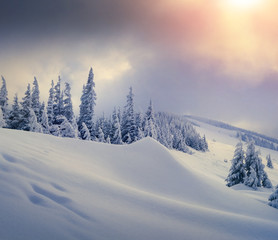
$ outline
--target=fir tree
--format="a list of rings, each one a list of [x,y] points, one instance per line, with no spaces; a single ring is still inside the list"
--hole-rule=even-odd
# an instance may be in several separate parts
[[[105,142],[105,139],[103,131],[101,127],[101,126],[98,127],[97,136],[97,141],[100,142]]]
[[[116,110],[116,109],[115,107],[112,115],[112,138],[111,142],[114,144],[123,144],[122,139],[121,132],[121,128],[118,116]]]
[[[268,177],[267,173],[264,171],[263,174],[262,182],[262,186],[266,188],[272,188],[273,187],[271,182]]]
[[[232,165],[230,169],[229,174],[226,180],[227,182],[227,186],[230,187],[237,184],[242,183],[244,183],[244,178],[245,180],[246,175],[244,167],[244,162],[243,164],[244,158],[244,153],[243,149],[242,142],[239,142],[236,146],[235,153],[234,151],[234,156],[232,161]]]
[[[139,140],[145,137],[144,134],[143,127],[144,117],[142,113],[140,111],[138,114],[137,112],[135,117],[136,121],[135,119],[136,125],[136,136],[137,140]]]
[[[54,121],[58,116],[63,115],[63,94],[61,90],[61,79],[59,75],[58,80],[58,81],[54,88],[54,94],[53,109]]]
[[[28,125],[29,131],[34,132],[42,133],[42,129],[41,125],[37,122],[37,118],[35,113],[33,109],[31,107],[30,109],[30,113],[28,122],[30,123]]]
[[[50,126],[53,124],[54,120],[54,114],[53,110],[54,100],[54,83],[52,79],[51,86],[51,87],[49,91],[49,96],[48,100],[47,109],[48,122]]]
[[[275,189],[274,193],[271,194],[268,200],[270,201],[269,204],[271,206],[278,209],[278,184],[275,188]]]
[[[21,118],[20,113],[20,109],[18,101],[18,98],[17,93],[14,98],[14,102],[12,106],[12,109],[7,120],[7,127],[11,129],[19,129],[20,127]]]
[[[28,84],[27,89],[21,103],[22,107],[21,111],[20,112],[20,125],[19,127],[21,130],[30,131],[30,121],[32,116],[31,115],[31,93],[30,84]]]
[[[80,112],[78,123],[78,128],[81,129],[84,121],[91,135],[91,138],[94,138],[94,134],[93,129],[94,128],[93,123],[94,111],[96,98],[96,94],[94,89],[95,87],[93,71],[91,67],[89,74],[87,83],[85,87],[83,87],[83,92],[81,97]]]
[[[273,167],[272,160],[270,155],[269,153],[266,157],[267,161],[267,167],[273,169]]]
[[[255,151],[255,148],[254,141],[250,141],[248,144],[246,154],[245,163],[245,167],[247,174],[245,181],[245,185],[246,185],[255,189],[257,189],[258,185],[259,185],[259,181],[257,173],[258,173],[258,152]],[[256,183],[256,186],[254,186],[254,183]],[[257,179],[254,179],[255,178]]]
[[[127,103],[125,107],[125,110],[123,114],[122,123],[122,141],[125,143],[131,143],[135,141],[136,133],[135,117],[134,110],[134,95],[132,91],[132,87],[130,87],[129,93],[127,97]]]
[[[143,126],[144,132],[146,137],[149,136],[155,139],[157,139],[157,128],[155,119],[153,109],[152,102],[150,99],[150,103],[147,111],[145,115]]]
[[[45,104],[43,101],[40,105],[39,114],[38,121],[40,124],[42,120],[42,116],[44,111],[46,107],[45,108]]]
[[[258,180],[257,175],[255,171],[251,165],[250,167],[249,174],[245,179],[244,185],[245,183],[245,185],[251,187],[256,190],[258,185]]]
[[[8,116],[9,113],[8,108],[8,93],[6,85],[6,81],[4,77],[2,76],[1,75],[2,81],[2,86],[0,90],[0,106],[2,110],[3,116],[4,119],[6,120]]]
[[[64,112],[63,110],[64,115],[71,124],[75,121],[75,117],[73,111],[73,107],[71,97],[71,89],[70,84],[66,82],[65,85],[65,89],[64,94],[65,98],[64,99]]]
[[[40,93],[37,79],[36,78],[35,76],[34,78],[32,91],[31,98],[31,106],[35,113],[38,121],[40,117],[39,115],[40,109],[40,102],[39,97],[40,99],[39,95]]]
[[[40,115],[41,115],[41,119],[40,123],[42,128],[43,133],[48,134],[49,134],[49,126],[47,112],[46,108],[45,106],[44,109]],[[44,104],[42,105],[44,106]]]
[[[76,132],[65,116],[59,115],[58,117],[57,115],[57,120],[56,120],[58,123],[60,135],[62,137],[75,138],[77,137]]]
[[[83,121],[82,126],[80,131],[81,139],[86,140],[90,140],[91,138],[90,132],[87,127],[85,123]]]
[[[250,141],[247,147],[245,162],[245,168],[247,172],[247,175],[245,180],[245,184],[250,187],[257,189],[253,186],[256,181],[256,187],[261,187],[262,185],[266,187],[270,186],[271,183],[267,175],[264,170],[264,165],[262,164],[262,160],[259,156],[259,152],[254,150],[256,149],[255,148],[254,141]],[[253,181],[254,177],[255,178],[257,179]]]

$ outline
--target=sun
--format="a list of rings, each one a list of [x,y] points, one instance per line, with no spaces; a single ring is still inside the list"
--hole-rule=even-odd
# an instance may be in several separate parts
[[[263,0],[228,0],[229,4],[234,7],[241,8],[252,8],[259,5],[259,4],[263,2]]]

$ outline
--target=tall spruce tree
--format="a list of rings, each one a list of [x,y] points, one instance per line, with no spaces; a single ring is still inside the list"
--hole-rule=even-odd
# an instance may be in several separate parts
[[[91,137],[90,132],[87,127],[85,123],[83,121],[82,126],[80,132],[80,138],[84,140],[91,140]]]
[[[101,126],[99,125],[97,133],[97,141],[100,142],[105,142],[105,137]]]
[[[35,78],[37,77],[34,77],[33,86],[31,96],[31,106],[34,111],[36,116],[39,121],[40,118],[40,114],[39,116],[41,104],[40,103],[40,93],[37,79]]]
[[[121,128],[118,116],[116,109],[115,107],[112,115],[112,136],[111,143],[116,144],[123,144],[122,140],[121,129]]]
[[[54,101],[54,83],[52,79],[51,86],[51,87],[49,91],[49,96],[47,105],[47,109],[48,123],[50,127],[53,124],[54,120],[54,113],[53,109]]]
[[[94,89],[95,87],[93,69],[91,68],[89,72],[88,80],[87,83],[85,87],[83,87],[83,92],[81,97],[80,112],[79,116],[78,125],[79,130],[83,127],[81,123],[85,123],[86,126],[90,132],[91,138],[94,139],[94,134],[95,136],[94,129],[93,119],[94,115],[94,110],[96,103],[95,104],[96,98],[96,94]]]
[[[152,102],[150,99],[150,103],[147,111],[145,115],[143,126],[144,132],[146,137],[149,136],[155,139],[157,139],[157,129],[156,122],[153,110]]]
[[[12,107],[12,111],[11,109],[9,116],[7,120],[7,127],[11,129],[19,129],[20,127],[21,118],[20,113],[20,109],[18,101],[18,97],[16,93],[14,99],[14,101]]]
[[[72,102],[71,97],[71,88],[69,83],[65,82],[64,99],[64,112],[63,110],[64,115],[71,124],[74,122],[75,117],[74,115]]]
[[[244,184],[247,186],[252,188],[256,190],[258,186],[258,181],[259,183],[258,178],[256,172],[253,168],[251,164],[249,171],[249,175],[245,178]]]
[[[6,81],[4,77],[2,76],[1,75],[2,81],[2,85],[0,91],[0,106],[2,110],[3,116],[4,119],[6,120],[8,116],[9,112],[8,107],[8,93],[6,85]]]
[[[43,133],[48,134],[49,134],[49,126],[47,112],[46,108],[44,104],[41,105],[44,106],[42,113],[39,115],[41,115],[40,124],[41,124]]]
[[[266,157],[267,161],[267,167],[273,169],[273,167],[272,160],[270,155],[269,153]]]
[[[272,184],[271,183],[265,171],[264,170],[264,165],[262,164],[262,160],[259,155],[259,152],[255,150],[255,148],[254,141],[250,141],[248,144],[246,153],[245,164],[245,168],[247,172],[247,174],[244,184],[255,189],[262,186],[265,187],[270,188],[268,187]],[[256,186],[253,185],[256,183]]]
[[[230,187],[237,184],[242,183],[244,183],[244,180],[246,176],[246,173],[244,167],[244,162],[243,164],[244,158],[244,154],[242,142],[239,142],[236,146],[235,153],[234,151],[234,156],[232,160],[232,165],[230,169],[229,174],[226,180],[227,182],[227,186]]]
[[[61,79],[59,75],[58,80],[58,81],[54,88],[54,95],[53,108],[54,122],[58,116],[63,115],[63,94],[61,88]]]
[[[136,139],[136,126],[135,122],[134,103],[134,95],[132,91],[132,87],[130,87],[129,93],[127,96],[127,102],[124,111],[122,119],[122,128],[121,126],[122,134],[122,141],[125,143],[131,143],[135,141]]]
[[[33,132],[37,132],[41,133],[43,132],[42,129],[41,125],[37,122],[37,118],[35,113],[33,109],[31,108],[30,107],[29,123],[29,131]]]
[[[30,84],[27,85],[27,91],[26,89],[25,95],[22,100],[23,100],[21,103],[22,108],[20,111],[20,119],[21,119],[20,123],[20,127],[19,127],[21,130],[30,131],[31,115],[31,93]]]
[[[57,120],[56,120],[59,124],[59,129],[60,135],[61,137],[76,138],[77,136],[75,129],[74,129],[65,116],[61,115],[59,115],[58,117],[57,115]]]

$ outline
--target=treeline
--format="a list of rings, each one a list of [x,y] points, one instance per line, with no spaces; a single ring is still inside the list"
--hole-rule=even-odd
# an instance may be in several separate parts
[[[80,100],[79,112],[79,116],[75,116],[71,96],[71,86],[66,81],[62,87],[60,76],[56,84],[52,80],[47,103],[40,102],[40,94],[38,81],[35,76],[32,86],[28,84],[27,89],[20,103],[17,94],[15,95],[12,106],[9,108],[8,99],[8,93],[4,77],[2,75],[2,86],[0,90],[0,127],[49,134],[56,136],[82,139],[115,144],[129,144],[148,136],[157,140],[166,147],[189,153],[191,152],[188,146],[199,151],[208,151],[208,145],[205,136],[201,137],[189,122],[185,121],[180,117],[164,113],[159,113],[155,114],[153,108],[151,100],[146,113],[135,112],[134,103],[134,96],[131,86],[127,98],[126,104],[123,109],[115,107],[113,113],[108,117],[102,116],[95,119],[95,113],[96,97],[93,71],[91,67],[87,82],[84,86]]]

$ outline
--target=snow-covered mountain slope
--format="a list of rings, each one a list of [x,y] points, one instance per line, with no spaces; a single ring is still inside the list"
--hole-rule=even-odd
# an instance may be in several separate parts
[[[228,172],[236,141],[233,132],[200,123],[199,132],[206,134],[210,149],[208,153],[195,152],[191,155],[167,149],[154,140],[147,138],[131,145],[120,146],[62,138],[28,132],[0,129],[0,239],[6,240],[23,239],[122,239],[160,239],[193,239],[211,239],[215,240],[232,239],[278,239],[278,210],[267,206],[267,199],[272,190],[264,189],[254,191],[241,185],[231,188],[226,187],[224,180]],[[266,154],[271,153],[275,169],[265,169],[274,185],[278,183],[278,152],[261,149],[264,164]]]

